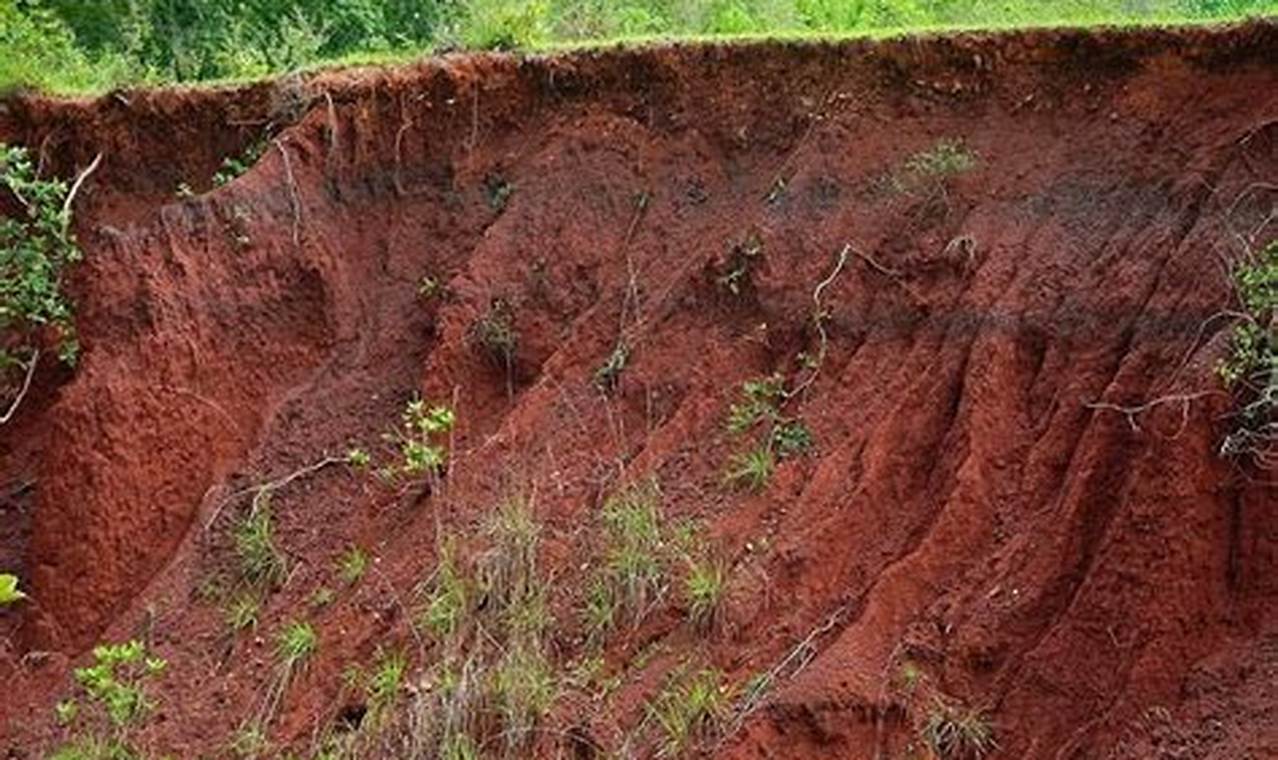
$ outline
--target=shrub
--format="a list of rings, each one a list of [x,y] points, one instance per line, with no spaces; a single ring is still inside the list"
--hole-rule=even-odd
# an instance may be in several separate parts
[[[45,326],[53,327],[57,334],[57,348],[60,358],[69,365],[75,362],[78,351],[71,306],[62,293],[62,282],[65,270],[82,256],[70,231],[70,216],[65,204],[70,189],[60,180],[39,178],[25,148],[0,144],[0,181],[21,208],[18,216],[0,218],[0,335],[12,332],[18,335],[17,343],[0,346],[0,373],[6,373],[16,366],[26,366],[18,354],[28,354],[28,361],[34,361],[40,345],[35,331]]]
[[[449,451],[442,439],[451,432],[456,420],[453,410],[445,405],[428,406],[426,402],[416,398],[408,403],[401,415],[401,427],[383,436],[398,449],[399,461],[381,470],[383,476],[392,480],[398,477],[435,481],[442,475]]]
[[[1236,413],[1233,428],[1222,443],[1221,453],[1228,456],[1247,456],[1265,469],[1278,463],[1274,451],[1278,441],[1274,412],[1278,409],[1278,239],[1271,242],[1252,259],[1234,268],[1233,284],[1243,311],[1232,332],[1229,353],[1216,367],[1223,384],[1234,392],[1241,406]]]

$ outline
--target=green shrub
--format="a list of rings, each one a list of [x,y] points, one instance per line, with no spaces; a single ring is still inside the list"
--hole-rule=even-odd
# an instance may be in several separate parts
[[[65,205],[69,190],[62,180],[39,178],[25,148],[0,144],[0,182],[21,208],[19,216],[0,218],[0,334],[16,332],[19,337],[16,347],[0,350],[0,379],[17,365],[26,366],[18,354],[28,354],[26,361],[32,361],[39,346],[36,331],[46,325],[57,332],[59,357],[68,364],[74,364],[78,351],[71,306],[62,292],[62,282],[66,269],[82,257],[71,232],[69,211]]]
[[[467,48],[483,50],[511,51],[529,48],[544,39],[548,33],[549,5],[543,0],[465,0],[463,21],[459,39]]]

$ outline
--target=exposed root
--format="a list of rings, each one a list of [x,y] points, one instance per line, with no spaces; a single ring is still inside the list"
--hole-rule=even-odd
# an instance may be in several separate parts
[[[1180,436],[1187,427],[1189,410],[1192,401],[1214,395],[1225,395],[1218,391],[1200,391],[1195,393],[1175,394],[1156,398],[1142,404],[1131,406],[1126,406],[1105,402],[1091,402],[1083,405],[1088,409],[1118,412],[1125,416],[1132,431],[1136,433],[1143,432],[1137,418],[1142,414],[1164,404],[1175,403],[1181,404],[1181,423],[1176,432],[1167,440],[1174,440]]]
[[[103,153],[98,153],[88,167],[78,175],[71,188],[64,202],[62,210],[63,224],[69,228],[73,202],[84,183],[99,167],[103,157]]]
[[[793,398],[805,390],[813,383],[820,372],[828,349],[828,335],[825,327],[825,323],[828,317],[821,301],[821,295],[825,288],[831,285],[845,267],[849,253],[853,251],[851,244],[845,244],[839,253],[835,266],[826,278],[817,284],[812,295],[814,304],[813,321],[818,331],[819,339],[819,346],[814,367],[808,376],[791,392],[786,395]]]
[[[300,246],[300,227],[301,205],[295,178],[293,173],[290,159],[281,139],[274,139],[274,144],[280,152],[283,160],[290,197],[290,204],[293,216],[292,239],[295,246]]]
[[[277,479],[234,492],[222,499],[205,525],[205,530],[211,528],[226,505],[245,495],[253,494],[253,514],[257,511],[264,499],[300,478],[316,473],[330,466],[344,463],[346,459],[326,456],[319,461],[301,468]]]
[[[766,695],[771,689],[773,683],[781,679],[793,678],[803,671],[815,658],[818,653],[815,642],[835,628],[849,610],[848,604],[839,607],[825,619],[825,621],[813,629],[780,661],[756,681],[753,687],[745,694],[742,702],[737,706],[736,716],[728,729],[719,740],[720,745],[735,734],[743,727],[746,720],[763,705]]]
[[[906,283],[904,273],[890,268],[884,265],[869,255],[860,251],[853,249],[853,253],[867,265],[876,272],[888,278],[900,287],[915,300],[921,300],[919,294]]]
[[[3,416],[0,416],[0,425],[7,424],[15,415],[18,408],[29,390],[38,362],[40,354],[39,349],[33,351],[32,357],[27,363],[25,377],[17,395]]]

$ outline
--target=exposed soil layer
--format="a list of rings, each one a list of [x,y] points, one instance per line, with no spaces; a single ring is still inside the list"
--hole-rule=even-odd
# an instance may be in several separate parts
[[[1267,474],[1217,455],[1232,403],[1213,371],[1229,342],[1229,263],[1273,236],[1278,173],[1278,27],[1263,23],[1212,31],[1045,32],[868,43],[673,47],[534,58],[459,55],[392,70],[342,71],[238,89],[119,92],[88,103],[19,96],[0,104],[0,139],[29,145],[47,171],[68,176],[101,152],[104,162],[77,199],[76,229],[87,256],[71,282],[84,352],[75,372],[44,364],[15,421],[0,430],[0,564],[27,580],[33,601],[2,613],[0,748],[14,758],[38,758],[62,736],[50,713],[92,642],[144,636],[169,662],[144,744],[177,757],[220,756],[271,678],[273,637],[288,619],[310,618],[321,636],[316,659],[288,692],[269,738],[301,753],[344,709],[343,668],[411,637],[403,601],[435,565],[439,528],[467,533],[510,492],[534,493],[553,590],[555,659],[579,658],[582,564],[598,544],[600,503],[624,484],[655,476],[667,519],[702,519],[731,566],[720,626],[708,635],[687,625],[676,587],[641,627],[608,638],[605,663],[620,684],[603,699],[566,694],[532,754],[617,746],[632,731],[640,757],[656,749],[643,705],[681,662],[717,667],[738,688],[798,650],[754,711],[706,736],[697,752],[722,758],[895,758],[921,752],[917,730],[939,699],[987,711],[1003,758],[1278,757],[1278,502]],[[232,637],[204,590],[229,567],[231,518],[249,508],[241,490],[362,445],[374,450],[413,394],[453,404],[459,419],[445,488],[404,492],[335,464],[280,489],[272,504],[292,573],[263,605],[258,633]],[[725,486],[725,463],[744,446],[723,424],[743,382],[775,373],[802,390],[783,409],[811,430],[812,450],[783,460],[759,494]],[[321,608],[310,603],[318,587],[340,588],[333,560],[354,542],[376,557],[371,573]],[[519,337],[508,363],[486,356],[473,327],[499,308]],[[248,173],[213,189],[220,162],[266,136],[268,150]],[[975,160],[970,167],[923,168],[939,144]],[[618,344],[629,350],[612,389],[596,381]]]

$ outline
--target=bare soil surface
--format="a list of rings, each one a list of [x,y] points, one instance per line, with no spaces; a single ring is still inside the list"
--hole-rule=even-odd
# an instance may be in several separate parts
[[[290,619],[310,619],[320,636],[316,656],[287,692],[268,734],[275,748],[303,754],[352,707],[342,671],[383,647],[404,646],[418,668],[431,658],[411,632],[414,588],[431,573],[444,530],[480,543],[483,516],[513,492],[529,495],[545,535],[539,562],[551,579],[551,657],[566,667],[589,651],[577,610],[600,543],[600,505],[626,484],[656,478],[668,520],[698,519],[730,568],[718,622],[709,632],[688,625],[677,579],[641,626],[618,628],[602,645],[608,692],[565,686],[528,756],[652,755],[660,745],[645,711],[668,673],[686,663],[720,669],[739,695],[759,672],[776,675],[754,709],[726,715],[688,754],[726,758],[888,758],[929,756],[918,735],[939,701],[984,710],[1004,758],[1278,758],[1278,523],[1272,475],[1217,454],[1233,403],[1214,374],[1229,341],[1230,261],[1273,236],[1278,162],[1278,26],[1260,23],[1216,30],[1028,33],[863,43],[672,47],[538,57],[452,56],[390,70],[346,70],[236,89],[125,91],[82,102],[19,95],[0,104],[0,139],[28,145],[47,171],[65,176],[104,155],[77,202],[76,229],[86,255],[71,284],[84,353],[75,371],[44,364],[16,420],[0,429],[0,565],[21,575],[33,600],[0,613],[0,749],[10,758],[39,758],[65,736],[51,714],[93,642],[141,637],[169,661],[142,744],[178,758],[220,757],[272,679],[274,635]],[[406,491],[335,463],[279,489],[272,503],[290,574],[264,601],[257,631],[233,636],[210,587],[233,569],[232,523],[250,507],[243,490],[361,446],[383,457],[382,437],[414,395],[453,405],[458,419],[445,483]],[[729,460],[748,443],[724,427],[743,382],[777,373],[795,390],[783,411],[811,431],[811,450],[783,459],[758,493],[724,484]],[[475,340],[477,323],[502,313],[518,337],[510,361],[498,361]],[[266,153],[245,175],[214,189],[221,161],[265,137]],[[353,543],[375,558],[361,581],[343,586],[334,562]],[[625,345],[625,366],[602,384],[597,372]],[[319,588],[338,590],[330,604],[312,604]]]

